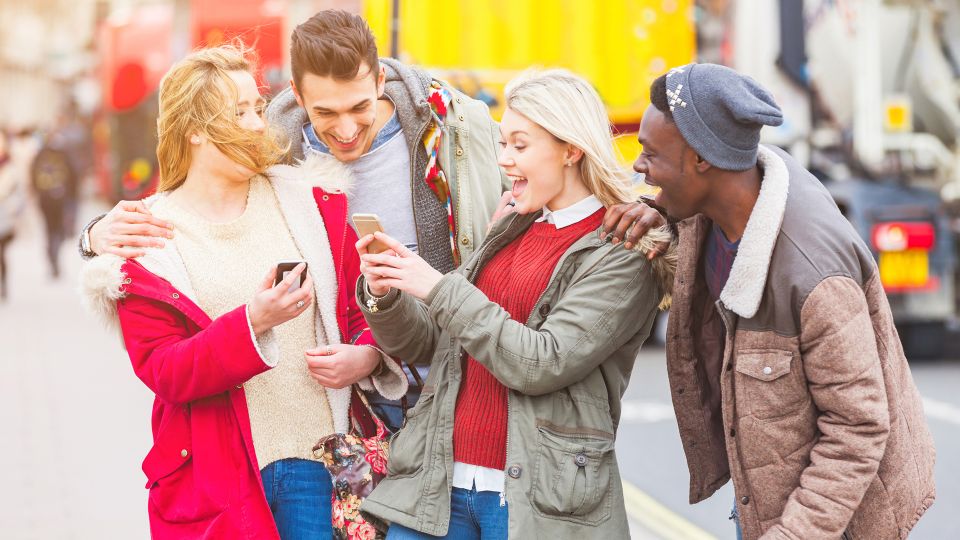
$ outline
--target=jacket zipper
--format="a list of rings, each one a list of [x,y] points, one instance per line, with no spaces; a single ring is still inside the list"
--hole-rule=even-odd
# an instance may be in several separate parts
[[[344,229],[340,249],[340,264],[337,270],[338,276],[338,285],[344,283],[345,277],[343,270],[345,258],[345,251],[347,239],[347,229],[350,225],[348,220],[350,215],[349,208],[349,199],[344,193],[343,196],[345,207],[345,213],[343,217]],[[347,332],[352,334],[353,330],[349,326],[349,314],[345,313],[345,318],[343,327]],[[352,336],[341,336],[341,342],[345,339],[351,340]],[[344,290],[350,291],[351,289],[348,288]],[[349,299],[346,304],[349,305]],[[339,294],[338,296],[338,304],[339,302]]]
[[[721,301],[717,300],[715,304],[716,309],[719,314],[725,330],[724,345],[725,351],[729,341],[730,347],[730,359],[733,360],[734,351],[733,348],[733,339],[730,332],[732,324],[728,311]],[[739,438],[734,438],[733,444],[737,447],[738,454],[740,451]],[[738,507],[738,513],[741,525],[744,525],[744,516],[740,513]],[[750,483],[745,476],[743,479],[745,483]],[[723,411],[723,403],[721,400],[721,415]],[[752,488],[748,486],[748,492],[753,492]],[[733,470],[731,468],[730,475],[733,479]],[[731,419],[731,426],[735,418],[735,414],[733,414],[734,418]],[[735,496],[734,504],[737,505],[737,499]],[[721,370],[725,368],[721,365]],[[735,407],[735,403],[731,406]]]

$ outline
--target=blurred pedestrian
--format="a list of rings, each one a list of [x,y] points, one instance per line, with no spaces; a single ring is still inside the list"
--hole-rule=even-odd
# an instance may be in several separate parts
[[[667,368],[681,438],[690,470],[690,501],[699,503],[732,479],[736,497],[732,515],[739,535],[746,539],[829,538],[904,538],[934,500],[934,447],[917,390],[901,346],[873,255],[818,180],[782,150],[759,144],[761,127],[781,124],[781,111],[768,91],[749,78],[720,65],[690,63],[654,80],[638,137],[643,149],[633,168],[661,191],[651,203],[679,224],[679,258],[667,334]]]
[[[56,279],[60,274],[59,251],[68,234],[72,233],[73,224],[72,217],[76,205],[78,190],[78,176],[64,142],[55,131],[46,136],[40,149],[34,158],[31,170],[31,185],[43,217],[46,235],[46,253],[50,267],[51,275]]]
[[[135,373],[156,395],[152,416],[154,443],[142,465],[148,481],[151,536],[156,539],[331,539],[333,479],[313,445],[332,434],[350,432],[352,420],[361,423],[370,418],[352,414],[354,384],[397,399],[407,391],[406,379],[396,363],[378,350],[351,293],[359,274],[359,258],[351,246],[357,239],[346,223],[345,171],[335,164],[308,161],[299,167],[273,167],[283,150],[264,128],[262,99],[244,51],[230,45],[196,51],[173,66],[160,83],[157,154],[161,170],[157,196],[139,204],[176,227],[176,237],[133,260],[107,254],[87,262],[82,273],[86,299],[99,315],[120,327]],[[279,275],[279,261],[299,261]],[[354,521],[371,532],[372,525]]]
[[[641,241],[642,251],[625,251],[597,237],[607,207],[629,201],[628,176],[616,160],[607,114],[597,92],[583,79],[561,69],[523,76],[506,86],[506,110],[499,128],[500,163],[511,180],[515,211],[495,224],[488,237],[461,269],[444,276],[401,242],[379,232],[375,236],[392,251],[369,255],[370,234],[358,242],[364,280],[356,286],[361,306],[382,347],[390,354],[431,363],[431,376],[424,394],[393,443],[388,475],[361,506],[364,512],[390,523],[387,540],[424,539],[630,538],[614,447],[621,403],[639,348],[647,338],[672,280],[672,257],[647,259],[657,240],[669,240],[670,231],[656,230]]]
[[[26,196],[23,181],[18,177],[20,172],[12,157],[13,151],[11,137],[6,131],[0,129],[0,301],[6,300],[8,293],[8,270],[6,254],[6,249],[13,240],[17,223],[22,213],[26,203]]]

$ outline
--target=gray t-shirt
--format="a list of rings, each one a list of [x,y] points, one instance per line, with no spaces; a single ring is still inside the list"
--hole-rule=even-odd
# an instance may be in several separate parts
[[[412,189],[410,178],[410,152],[395,113],[377,135],[369,151],[356,160],[344,164],[354,176],[354,182],[349,199],[349,214],[368,213],[376,214],[385,232],[416,252],[418,244],[413,210]],[[304,154],[312,153],[328,159],[335,159],[324,144],[316,137],[309,122],[303,126]]]

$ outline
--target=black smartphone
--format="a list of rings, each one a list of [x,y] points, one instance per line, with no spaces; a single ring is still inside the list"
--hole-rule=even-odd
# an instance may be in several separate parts
[[[307,274],[306,261],[300,260],[291,260],[287,261],[281,261],[277,263],[275,282],[274,286],[279,285],[283,279],[301,263],[305,265],[303,272],[300,273],[298,283],[294,283],[290,288],[288,292],[294,291],[304,284]]]

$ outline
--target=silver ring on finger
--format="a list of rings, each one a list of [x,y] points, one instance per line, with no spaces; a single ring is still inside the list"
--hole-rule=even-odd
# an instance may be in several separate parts
[[[305,304],[304,300],[298,300],[296,304],[296,308],[298,309],[302,308]]]

